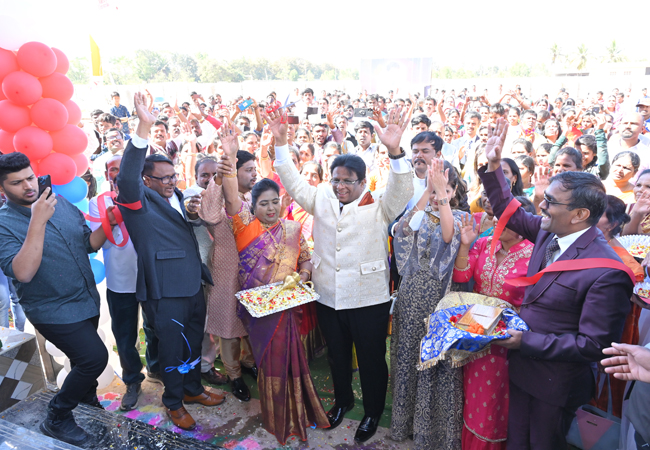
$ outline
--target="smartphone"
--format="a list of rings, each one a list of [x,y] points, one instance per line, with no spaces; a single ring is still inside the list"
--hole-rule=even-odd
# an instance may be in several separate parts
[[[299,117],[294,115],[288,115],[287,118],[288,122],[286,123],[291,124],[299,124],[300,122]]]
[[[306,115],[311,115],[318,114],[318,107],[307,107]]]
[[[373,115],[373,109],[371,108],[355,108],[354,111],[354,117],[358,117],[371,118]]]
[[[247,100],[246,100],[240,104],[239,103],[239,108],[242,112],[243,111],[249,108],[253,103],[254,102],[250,99],[249,99]]]
[[[39,188],[38,197],[40,198],[46,188],[50,187],[50,193],[47,198],[52,195],[52,188],[51,177],[50,175],[46,175],[44,176],[38,177],[38,182]]]

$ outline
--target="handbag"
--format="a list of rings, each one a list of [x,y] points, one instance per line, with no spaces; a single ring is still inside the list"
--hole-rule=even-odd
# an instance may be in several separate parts
[[[608,405],[607,412],[601,410],[591,405],[583,405],[576,412],[576,416],[573,421],[567,436],[567,442],[576,447],[583,450],[614,450],[618,448],[619,442],[621,423],[621,419],[612,414],[612,398],[610,380],[610,375],[607,376],[608,394]]]

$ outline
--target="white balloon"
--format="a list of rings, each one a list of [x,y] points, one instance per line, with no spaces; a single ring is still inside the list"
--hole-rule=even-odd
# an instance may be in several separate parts
[[[60,356],[54,357],[54,360],[58,363],[62,365],[64,365],[65,362],[68,358],[64,355],[65,356]]]
[[[99,328],[98,328],[97,332],[99,336],[103,343],[106,339],[106,334],[103,329]]]
[[[62,351],[58,349],[55,345],[48,341],[46,341],[46,345],[45,346],[46,350],[51,356],[56,357],[62,357],[67,356]]]
[[[24,27],[14,19],[8,16],[0,16],[0,47],[11,51],[18,50],[23,44],[27,42],[27,35]]]
[[[58,387],[61,388],[69,372],[64,368],[65,369],[61,369],[57,376],[56,382]]]
[[[97,378],[98,384],[98,389],[103,389],[109,386],[112,382],[114,378],[114,369],[109,362],[104,370],[101,375]]]
[[[69,358],[65,358],[65,360],[63,364],[64,365],[64,369],[68,371],[68,374],[71,370],[71,364]]]

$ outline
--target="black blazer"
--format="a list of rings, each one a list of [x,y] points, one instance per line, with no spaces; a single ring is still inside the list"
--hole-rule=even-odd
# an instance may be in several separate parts
[[[118,202],[126,204],[141,202],[141,208],[134,210],[123,206],[119,207],[138,256],[138,269],[136,297],[140,302],[149,299],[191,297],[201,289],[201,279],[212,285],[212,279],[208,269],[201,261],[198,244],[193,229],[193,225],[186,220],[186,214],[181,191],[175,188],[175,194],[180,200],[183,217],[169,204],[168,200],[143,184],[142,175],[147,148],[137,148],[129,141],[125,150],[117,180],[119,191]]]

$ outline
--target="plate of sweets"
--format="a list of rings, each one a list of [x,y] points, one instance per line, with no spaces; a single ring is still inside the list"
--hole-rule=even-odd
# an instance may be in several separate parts
[[[625,236],[617,237],[617,239],[622,246],[627,250],[630,255],[636,258],[640,259],[644,259],[650,250],[650,235],[627,235]]]
[[[417,367],[420,371],[436,365],[441,360],[447,360],[452,367],[460,367],[475,359],[479,358],[489,353],[491,344],[496,340],[508,339],[512,336],[507,332],[511,329],[525,331],[529,329],[525,322],[519,317],[513,306],[509,303],[500,299],[479,294],[459,292],[452,292],[442,298],[435,310],[426,320],[427,324],[427,334],[421,339],[420,354],[420,360]]]
[[[314,286],[312,282],[302,283],[297,272],[292,275],[288,275],[283,282],[279,282],[261,286],[254,288],[240,291],[235,294],[240,303],[245,306],[248,312],[254,317],[258,318],[266,316],[314,301],[320,298],[319,294],[314,290]]]

